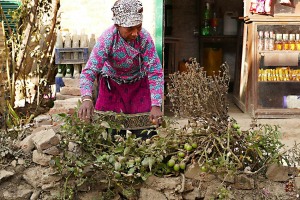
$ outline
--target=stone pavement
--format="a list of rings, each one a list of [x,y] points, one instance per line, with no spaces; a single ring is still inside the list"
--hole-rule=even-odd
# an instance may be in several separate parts
[[[281,133],[281,141],[286,147],[287,148],[294,146],[295,142],[300,144],[300,118],[280,119],[273,118],[271,119],[257,119],[257,124],[264,124],[277,125],[279,126],[279,130]],[[250,126],[252,120],[250,115],[246,113],[244,113],[231,101],[230,100],[229,109],[229,116],[235,119],[240,125],[242,130],[247,130],[251,127]]]

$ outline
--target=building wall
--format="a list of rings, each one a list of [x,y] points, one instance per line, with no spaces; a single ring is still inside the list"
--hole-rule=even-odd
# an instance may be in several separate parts
[[[61,6],[60,10],[61,14],[61,29],[64,31],[68,31],[71,33],[84,33],[89,35],[94,34],[98,36],[107,28],[113,24],[111,8],[116,0],[61,0]],[[143,26],[148,30],[155,41],[155,0],[141,0],[143,4],[144,10],[144,15]]]
[[[173,14],[172,37],[180,38],[180,43],[179,60],[186,59],[190,57],[195,57],[199,62],[199,42],[198,37],[193,34],[196,29],[198,31],[199,16],[198,11],[198,0],[172,0]]]

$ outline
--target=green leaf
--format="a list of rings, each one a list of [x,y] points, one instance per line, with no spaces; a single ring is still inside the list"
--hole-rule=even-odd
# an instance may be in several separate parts
[[[130,168],[127,174],[133,174],[135,172],[135,168],[133,167],[131,168]]]
[[[131,149],[130,147],[126,147],[124,150],[124,156],[128,155],[130,153]]]
[[[149,166],[150,172],[152,169],[152,167],[155,163],[155,159],[151,157],[149,158],[148,159]]]
[[[114,151],[114,153],[120,153],[124,151],[124,147],[120,146],[118,146]]]
[[[102,136],[104,140],[107,140],[108,136],[107,131],[105,129],[102,133]]]
[[[108,122],[104,121],[102,121],[101,126],[105,127],[106,128],[111,128],[111,127]]]
[[[85,164],[80,161],[76,161],[76,165],[80,167],[85,166],[83,165]]]

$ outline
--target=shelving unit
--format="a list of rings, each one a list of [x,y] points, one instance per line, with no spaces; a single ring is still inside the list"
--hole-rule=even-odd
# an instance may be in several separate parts
[[[88,58],[88,48],[56,48],[55,51],[55,64],[83,64],[87,62]],[[77,58],[75,58],[71,55],[74,55],[74,53],[77,53]],[[69,55],[67,58],[66,54],[70,54]]]
[[[300,116],[300,50],[259,50],[259,41],[258,32],[262,30],[265,31],[273,31],[278,34],[300,34],[299,27],[300,21],[291,21],[288,19],[281,18],[276,21],[265,21],[261,20],[252,22],[248,27],[249,34],[247,35],[248,41],[248,55],[241,70],[242,74],[240,75],[242,92],[240,92],[240,96],[235,96],[238,106],[245,112],[252,113],[259,118],[288,118]]]
[[[238,83],[235,79],[235,71],[239,70],[240,67],[241,47],[243,37],[242,26],[242,21],[238,19],[238,16],[242,16],[243,7],[243,3],[238,0],[230,0],[230,2],[226,1],[218,0],[211,1],[201,0],[199,4],[199,62],[201,66],[203,66],[208,75],[211,75],[219,70],[220,70],[220,65],[226,61],[229,66],[230,76],[230,92],[232,91],[235,84]],[[209,2],[212,12],[216,11],[217,23],[217,29],[216,33],[207,36],[202,35],[201,29],[204,23],[203,15],[205,7],[205,2]],[[237,31],[236,34],[226,32],[228,25],[226,30],[224,24],[226,13],[230,12],[235,13],[237,17],[230,18],[237,21],[236,26]],[[232,23],[232,27],[235,27]]]

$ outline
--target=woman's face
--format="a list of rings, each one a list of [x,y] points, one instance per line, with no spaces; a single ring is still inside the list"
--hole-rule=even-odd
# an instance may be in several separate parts
[[[121,37],[127,41],[128,42],[135,40],[138,36],[142,28],[142,24],[137,25],[132,27],[123,27],[116,25],[118,30],[119,30]]]

